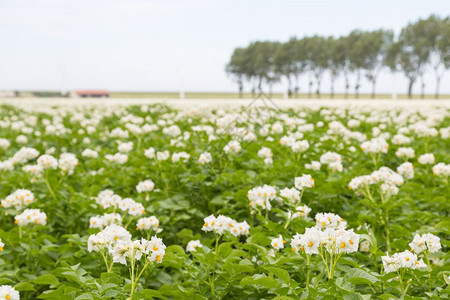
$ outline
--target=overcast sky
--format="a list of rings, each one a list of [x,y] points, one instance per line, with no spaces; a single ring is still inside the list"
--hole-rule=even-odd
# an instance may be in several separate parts
[[[59,90],[64,85],[68,90],[79,89],[100,89],[134,91],[177,91],[181,85],[188,91],[233,91],[237,88],[226,76],[224,68],[234,48],[256,40],[269,40],[284,41],[293,36],[301,37],[307,35],[344,35],[356,28],[367,30],[382,28],[393,29],[397,34],[406,23],[435,14],[446,16],[450,14],[450,0],[379,0],[375,1],[333,0],[288,1],[282,0],[0,0],[0,89],[22,89]],[[394,76],[386,72],[379,77],[378,91],[405,93],[407,83],[401,74]],[[450,93],[450,71],[442,81],[442,92]],[[427,92],[434,92],[434,77],[430,71],[427,81]],[[363,81],[362,91],[370,91],[370,85]],[[325,76],[323,87],[324,93],[330,88]],[[336,90],[341,91],[343,87],[342,82],[337,82]],[[285,88],[283,83],[275,89]],[[417,84],[415,91],[420,90]]]

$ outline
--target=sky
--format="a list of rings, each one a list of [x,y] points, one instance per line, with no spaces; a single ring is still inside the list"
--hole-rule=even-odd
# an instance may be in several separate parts
[[[224,70],[234,48],[247,46],[250,42],[260,40],[285,41],[294,36],[300,37],[317,34],[338,36],[347,34],[354,29],[370,30],[382,28],[391,29],[397,34],[406,23],[435,14],[445,17],[450,15],[450,0],[379,0],[375,1],[333,0],[307,0],[303,1],[269,0],[0,0],[0,90],[46,90],[105,89],[116,91],[177,91],[181,89],[188,91],[236,91],[236,85],[227,76]],[[385,70],[380,76],[376,90],[387,93],[406,93],[407,82],[401,74],[394,75]],[[431,94],[435,88],[434,76],[430,69],[426,77],[426,91]],[[442,79],[441,92],[450,94],[450,70]],[[367,92],[372,89],[367,81],[362,81],[361,92]],[[326,75],[323,80],[322,91],[326,92],[330,89]],[[341,78],[336,84],[336,92],[342,92],[344,84]],[[287,84],[283,82],[274,87],[276,91],[284,90]],[[418,83],[414,92],[420,92]],[[305,91],[305,78],[301,90]]]

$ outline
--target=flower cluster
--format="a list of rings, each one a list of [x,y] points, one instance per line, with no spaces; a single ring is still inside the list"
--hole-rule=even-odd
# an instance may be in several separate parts
[[[389,146],[385,139],[378,137],[379,138],[374,138],[368,141],[363,142],[361,145],[361,149],[362,149],[364,153],[368,154],[373,153],[371,154],[383,153],[387,153]]]
[[[316,223],[316,228],[321,229],[333,228],[334,229],[345,229],[347,225],[347,222],[342,218],[338,215],[333,213],[317,213],[315,217]]]
[[[397,167],[397,172],[407,179],[412,179],[414,176],[414,166],[413,164],[409,162],[406,162]]]
[[[413,148],[409,147],[400,147],[396,152],[396,156],[400,158],[413,158],[415,156],[415,152]]]
[[[360,235],[353,232],[353,229],[347,230],[342,228],[336,229],[332,228],[328,228],[323,231],[316,227],[312,227],[306,229],[304,234],[296,234],[291,241],[292,251],[297,252],[300,250],[305,251],[305,253],[309,255],[314,254],[320,254],[321,249],[326,249],[327,252],[331,254],[353,253],[358,251],[359,245]]]
[[[434,253],[438,252],[441,248],[440,238],[430,233],[428,233],[421,236],[417,234],[415,235],[413,240],[409,245],[413,251],[417,254],[419,254],[424,251],[428,251],[428,253]]]
[[[233,236],[237,237],[243,235],[248,235],[249,233],[250,227],[246,221],[240,222],[240,223],[231,218],[221,215],[217,217],[211,215],[203,219],[205,220],[202,229],[203,231],[208,232],[212,231],[220,236],[226,232],[230,232]]]
[[[19,189],[17,190],[11,194],[1,201],[1,206],[6,208],[13,207],[17,210],[21,210],[24,207],[34,202],[35,202],[35,198],[32,192],[28,190],[24,189]]]
[[[296,177],[295,180],[295,188],[299,189],[297,190],[302,190],[305,188],[310,188],[315,187],[315,182],[311,175],[305,175],[305,174],[300,177]]]
[[[369,175],[365,175],[356,177],[351,180],[348,186],[350,190],[356,190],[364,188],[365,186],[372,185],[384,184],[390,187],[395,187],[403,185],[404,181],[403,177],[399,174],[386,167],[382,167],[378,170],[373,172]]]
[[[228,154],[236,154],[240,152],[242,148],[241,147],[240,143],[238,141],[234,141],[232,140],[223,148],[224,152]]]
[[[250,202],[249,201],[249,206],[250,206],[254,209],[258,210],[259,209],[265,209],[270,211],[272,206],[270,202],[270,201],[275,199],[276,197],[276,190],[273,186],[265,185],[263,186],[259,186],[249,190],[247,196]]]
[[[136,189],[138,193],[149,192],[153,191],[154,187],[155,186],[153,181],[149,179],[147,179],[147,180],[139,182],[137,186],[136,185]]]
[[[258,152],[258,156],[264,159],[264,163],[267,164],[272,164],[273,162],[273,156],[272,151],[271,149],[266,147],[262,147]]]
[[[122,218],[120,214],[114,213],[109,214],[99,215],[91,217],[89,222],[90,224],[90,228],[97,228],[102,229],[107,226],[112,224],[121,225],[122,223]]]
[[[140,260],[145,253],[146,258],[151,262],[161,263],[163,258],[165,255],[165,249],[166,247],[161,238],[154,236],[149,240],[143,239],[134,241],[130,240],[122,240],[115,243],[110,252],[113,258],[113,262],[120,263],[126,265],[127,263],[127,259],[133,264],[135,260]]]
[[[31,225],[35,224],[40,225],[46,225],[47,221],[47,217],[45,213],[40,211],[39,209],[26,209],[19,215],[15,216],[15,223],[19,226],[25,226],[31,224]]]
[[[122,199],[121,197],[110,190],[102,190],[95,199],[98,204],[105,209],[110,208],[118,208],[126,212],[131,215],[135,216],[139,216],[145,214],[145,208],[141,203],[137,202],[130,198],[126,198]]]
[[[427,267],[421,258],[419,261],[417,255],[406,250],[400,253],[396,253],[391,256],[387,255],[381,257],[384,269],[386,273],[395,272],[402,268],[413,269],[417,269]]]
[[[430,153],[425,153],[427,154],[420,155],[418,159],[418,162],[423,165],[426,164],[434,164],[435,160],[434,154]]]
[[[198,160],[198,164],[203,165],[207,163],[213,162],[212,161],[212,157],[211,153],[207,152],[203,152],[205,153],[201,153]]]
[[[327,152],[320,156],[320,163],[323,164],[327,165],[328,167],[331,171],[342,172],[343,168],[342,161],[342,157],[340,154],[333,152]]]
[[[137,221],[137,224],[136,229],[139,230],[149,230],[154,231],[157,233],[161,232],[162,230],[163,229],[159,228],[159,220],[154,216],[149,216],[151,217],[141,218]]]
[[[438,176],[439,177],[449,177],[450,175],[450,164],[446,164],[441,162],[433,166],[432,170],[434,175]]]
[[[115,244],[121,241],[125,242],[131,240],[131,234],[127,230],[122,227],[118,225],[113,224],[104,228],[103,230],[96,234],[91,235],[88,240],[88,251],[90,252],[94,251],[95,252],[101,252],[105,250],[112,251]]]

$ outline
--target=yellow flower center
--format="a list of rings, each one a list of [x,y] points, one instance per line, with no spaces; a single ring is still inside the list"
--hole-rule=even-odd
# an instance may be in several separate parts
[[[311,243],[310,241],[308,244],[308,247],[312,247],[313,245],[312,241]]]
[[[343,248],[347,245],[343,242],[344,243],[341,243],[340,247]]]
[[[158,249],[157,245],[156,247],[155,245],[153,248],[153,251],[157,251]]]

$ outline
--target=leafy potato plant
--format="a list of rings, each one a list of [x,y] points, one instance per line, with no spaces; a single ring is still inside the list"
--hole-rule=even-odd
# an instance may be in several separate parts
[[[241,299],[398,299],[443,299],[449,297],[448,238],[450,231],[448,194],[450,120],[445,106],[425,109],[399,108],[330,107],[277,110],[262,108],[176,110],[163,105],[116,107],[82,106],[75,109],[37,107],[26,109],[3,105],[0,112],[0,200],[0,299]]]

